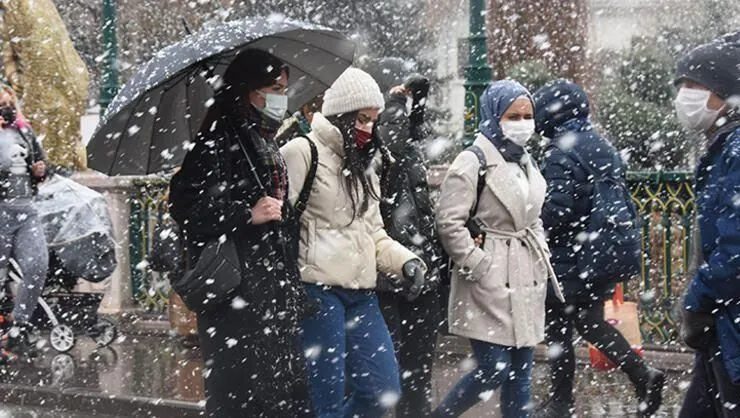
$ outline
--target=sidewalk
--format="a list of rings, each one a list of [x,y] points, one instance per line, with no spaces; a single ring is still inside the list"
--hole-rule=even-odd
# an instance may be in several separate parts
[[[50,350],[32,363],[16,365],[0,370],[0,403],[19,405],[50,406],[63,410],[131,417],[178,417],[185,418],[201,416],[203,404],[202,364],[198,350],[182,349],[177,339],[160,335],[141,335],[125,334],[110,348],[96,350],[92,341],[83,338],[69,354],[59,354]],[[632,388],[621,373],[596,372],[581,362],[578,372],[579,416],[598,417],[634,416],[636,405]],[[675,416],[681,401],[691,364],[691,354],[647,352],[649,362],[670,370],[666,393],[666,405],[659,416]],[[458,339],[445,338],[442,343],[439,360],[435,366],[435,394],[438,402],[473,363],[466,358],[466,344]],[[534,374],[534,401],[539,404],[547,389],[547,366],[542,360],[543,349],[538,349],[538,359]],[[496,417],[498,394],[466,415],[465,418]]]

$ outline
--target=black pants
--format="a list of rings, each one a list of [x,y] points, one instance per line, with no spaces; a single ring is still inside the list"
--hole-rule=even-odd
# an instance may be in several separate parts
[[[427,290],[414,301],[410,302],[403,297],[391,293],[379,292],[380,306],[392,337],[400,367],[402,391],[402,397],[396,409],[396,418],[412,417],[417,418],[430,416],[431,412],[432,380],[432,370],[438,330],[442,314],[440,310],[440,299],[437,291]]]
[[[696,354],[693,376],[685,397],[683,405],[679,414],[679,418],[691,418],[695,417],[710,418],[719,418],[740,417],[740,407],[728,408],[722,406],[727,405],[740,405],[740,386],[733,384],[727,372],[716,343],[709,349]]]
[[[643,360],[631,349],[630,345],[622,335],[611,325],[604,320],[604,303],[599,301],[594,303],[570,305],[562,304],[548,304],[546,318],[546,339],[551,354],[550,359],[552,394],[554,400],[571,403],[574,401],[573,388],[575,373],[575,354],[572,342],[574,328],[586,340],[603,352],[609,359],[628,375],[633,384],[646,381],[648,369]]]

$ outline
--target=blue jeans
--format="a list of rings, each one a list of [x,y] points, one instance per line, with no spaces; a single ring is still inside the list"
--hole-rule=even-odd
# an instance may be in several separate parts
[[[475,340],[470,340],[475,359],[478,364],[476,368],[460,380],[434,412],[434,417],[458,417],[486,397],[486,392],[491,392],[501,386],[501,410],[503,418],[528,418],[530,409],[531,379],[533,360],[533,348],[518,348],[503,346]]]
[[[396,405],[401,393],[399,371],[390,335],[380,310],[375,292],[371,290],[352,290],[324,287],[306,284],[307,297],[317,300],[320,305],[320,313],[303,321],[303,344],[308,364],[310,391],[316,413],[319,418],[343,418],[348,417],[379,418]],[[345,384],[347,379],[349,384],[349,392]]]
[[[21,270],[23,283],[19,286],[13,311],[14,320],[16,324],[25,324],[30,322],[44,288],[49,262],[49,255],[43,226],[36,210],[30,205],[21,205],[0,201],[0,268],[8,267],[10,258],[14,258]]]

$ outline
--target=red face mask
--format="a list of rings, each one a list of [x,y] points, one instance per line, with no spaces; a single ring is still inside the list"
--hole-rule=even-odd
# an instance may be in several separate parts
[[[363,148],[372,141],[372,132],[368,132],[363,130],[357,129],[355,129],[355,139],[356,143],[359,148]]]

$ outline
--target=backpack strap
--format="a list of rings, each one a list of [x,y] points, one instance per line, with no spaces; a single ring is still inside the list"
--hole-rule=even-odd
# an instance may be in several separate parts
[[[297,200],[295,206],[294,205],[298,218],[302,215],[306,208],[311,193],[317,170],[318,164],[318,150],[313,140],[306,136],[302,136],[309,142],[311,157],[309,170],[305,179]]]
[[[476,155],[478,159],[479,163],[479,167],[476,191],[476,201],[470,213],[470,219],[477,213],[480,197],[485,186],[485,180],[487,168],[487,160],[485,155],[481,148],[477,147],[479,146],[472,145],[465,150],[469,151]]]
[[[583,169],[587,174],[593,177],[594,181],[598,179],[611,178],[615,178],[609,174],[608,175],[609,171],[602,173],[596,170],[589,164],[583,158],[577,151],[572,151],[568,153]],[[613,156],[612,163],[613,164],[612,169],[619,167],[621,162],[618,154]]]

